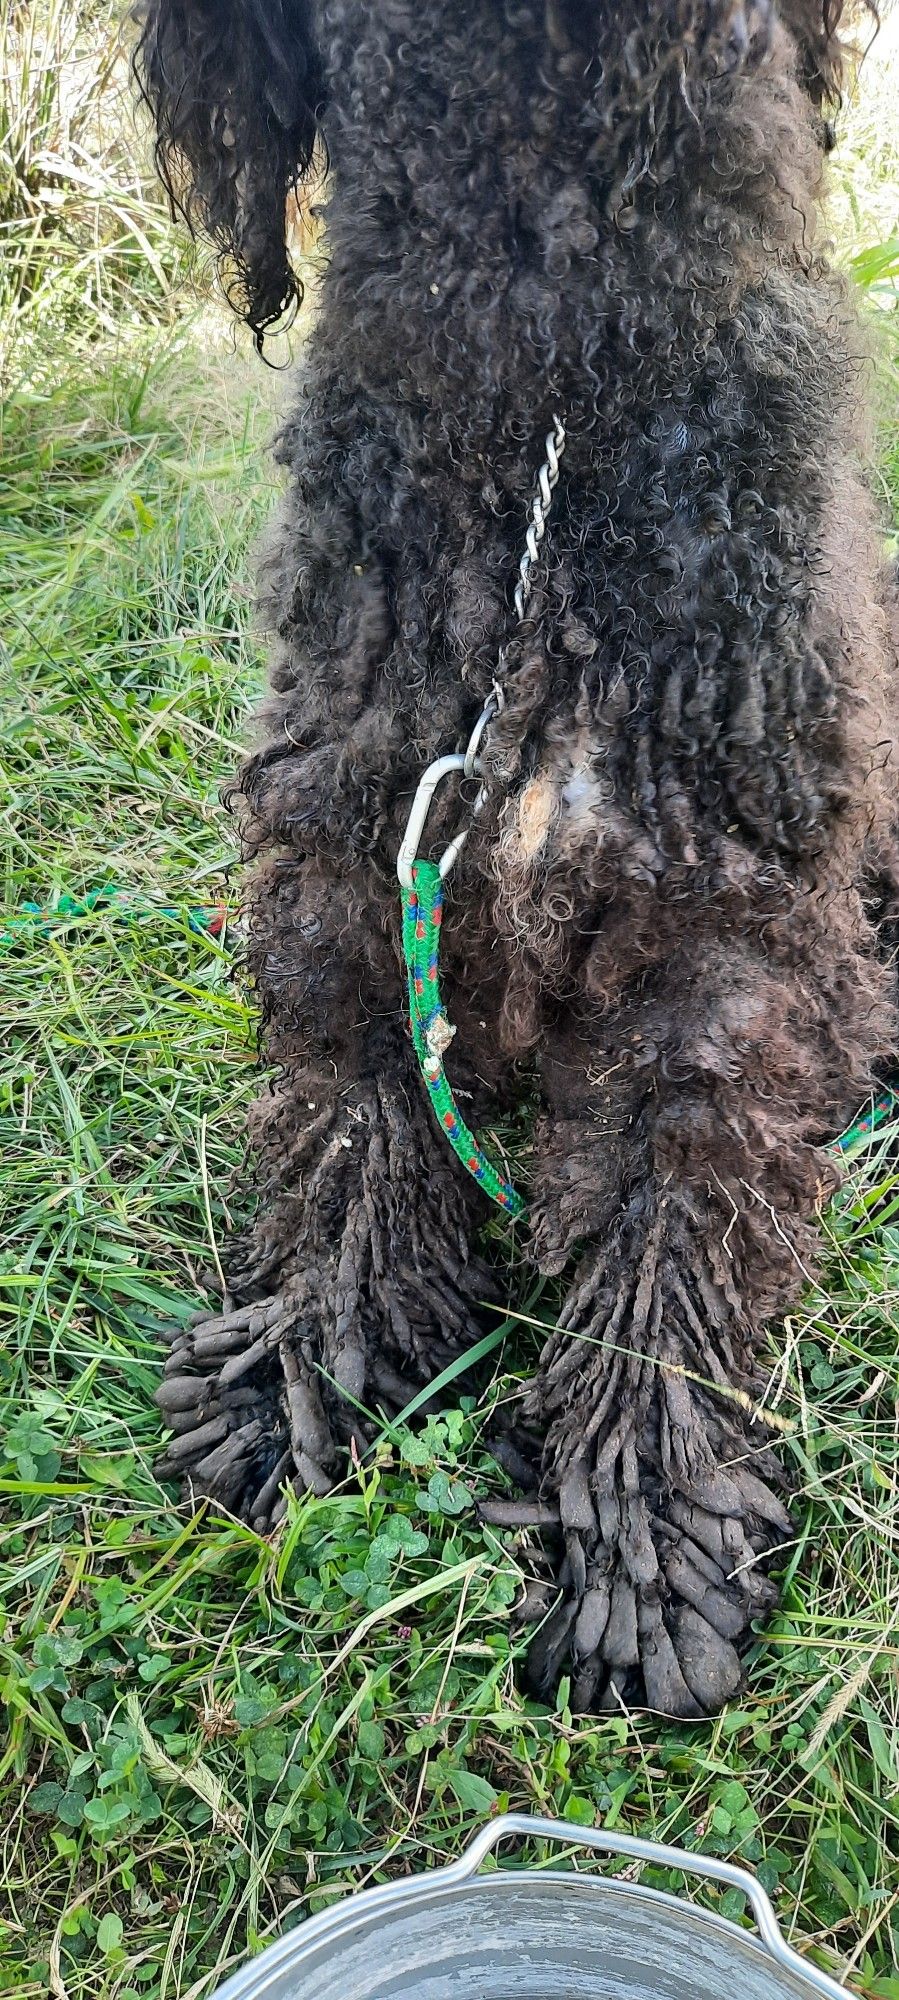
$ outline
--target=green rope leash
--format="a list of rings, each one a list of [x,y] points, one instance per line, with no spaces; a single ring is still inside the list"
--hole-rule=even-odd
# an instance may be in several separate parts
[[[886,1089],[875,1101],[870,1110],[844,1132],[833,1142],[831,1150],[847,1152],[861,1140],[869,1135],[894,1113],[899,1105],[899,1095],[891,1089]]]
[[[412,888],[403,891],[403,948],[408,977],[410,1022],[415,1049],[436,1117],[461,1163],[496,1204],[515,1218],[525,1213],[525,1203],[510,1182],[502,1176],[488,1158],[460,1114],[444,1069],[443,1056],[455,1033],[444,1010],[439,986],[439,944],[444,902],[442,878],[437,863],[418,860],[412,868]]]
[[[64,893],[54,906],[43,906],[28,900],[12,913],[0,931],[0,948],[14,946],[36,936],[42,938],[50,936],[62,923],[94,914],[108,914],[118,921],[132,923],[140,919],[155,916],[177,919],[186,916],[191,932],[219,937],[228,916],[224,904],[198,908],[156,905],[133,896],[129,891],[108,883],[88,891],[82,899]]]

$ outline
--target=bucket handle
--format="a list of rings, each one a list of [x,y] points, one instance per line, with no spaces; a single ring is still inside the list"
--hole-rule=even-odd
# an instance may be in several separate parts
[[[458,1860],[439,1872],[444,1882],[468,1881],[477,1873],[486,1857],[508,1836],[522,1836],[580,1846],[709,1878],[741,1891],[751,1908],[760,1938],[777,1963],[832,2000],[853,2000],[848,1990],[807,1961],[789,1945],[781,1932],[771,1902],[755,1875],[733,1863],[626,1834],[526,1814],[512,1813],[496,1817],[481,1829]]]

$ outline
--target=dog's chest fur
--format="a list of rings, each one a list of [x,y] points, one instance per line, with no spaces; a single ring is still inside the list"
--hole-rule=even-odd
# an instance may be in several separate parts
[[[821,466],[844,453],[840,295],[813,265],[801,202],[819,175],[809,107],[784,61],[707,95],[701,129],[693,105],[668,109],[683,129],[652,150],[653,125],[632,109],[640,89],[607,66],[557,60],[540,8],[471,0],[447,9],[326,0],[320,23],[332,98],[325,129],[334,165],[328,213],[329,256],[299,419],[284,447],[296,476],[282,527],[272,595],[285,652],[275,671],[289,740],[311,745],[309,827],[345,824],[355,844],[379,847],[388,866],[411,788],[426,760],[466,739],[505,646],[510,702],[490,748],[506,776],[528,787],[499,851],[519,874],[576,867],[582,849],[644,875],[693,864],[735,830],[776,848],[794,839],[757,767],[765,758],[769,690],[792,657],[811,725],[826,714],[840,660],[838,631],[810,646],[810,554],[820,541]],[[510,602],[544,436],[558,411],[569,440],[527,631],[516,635]],[[785,746],[785,783],[806,793],[808,816],[825,811],[813,725],[800,747]],[[333,743],[336,717],[344,734],[336,771],[314,752],[318,739]],[[816,351],[816,378],[795,366],[797,338]],[[770,164],[779,131],[788,162]]]

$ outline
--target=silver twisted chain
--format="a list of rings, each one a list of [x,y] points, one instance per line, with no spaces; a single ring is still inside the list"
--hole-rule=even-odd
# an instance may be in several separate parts
[[[514,597],[516,614],[520,622],[524,619],[533,583],[532,572],[546,529],[546,523],[551,508],[553,493],[558,482],[560,460],[565,448],[566,438],[565,428],[558,416],[553,415],[553,432],[546,437],[545,444],[546,457],[538,475],[538,487],[532,503],[531,514],[526,537],[526,546],[519,565],[519,578]]]
[[[413,888],[415,864],[435,791],[449,774],[481,778],[480,790],[470,810],[474,817],[482,810],[488,795],[479,752],[485,731],[504,706],[504,653],[501,649],[497,663],[497,675],[469,739],[466,751],[447,754],[432,761],[419,781],[397,858],[397,873],[403,889],[408,892]],[[537,490],[531,505],[524,552],[520,561],[514,603],[519,624],[524,619],[533,584],[533,571],[544,536],[566,440],[566,431],[559,417],[554,414],[552,430],[545,440],[545,459],[538,476]],[[470,829],[464,826],[446,848],[439,864],[440,875],[445,880],[463,848]]]
[[[532,501],[526,537],[526,545],[519,564],[519,579],[513,596],[518,623],[524,620],[533,585],[533,571],[545,533],[554,491],[558,483],[560,463],[566,444],[566,431],[559,417],[553,414],[553,429],[545,438],[545,458],[539,472],[537,488]],[[465,776],[472,777],[485,730],[505,704],[503,677],[506,651],[501,649],[497,665],[497,675],[468,743],[464,764]],[[486,794],[483,785],[474,809],[479,811],[485,800]]]

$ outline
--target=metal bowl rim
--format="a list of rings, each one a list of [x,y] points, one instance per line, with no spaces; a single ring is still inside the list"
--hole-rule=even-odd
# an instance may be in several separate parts
[[[426,1887],[432,1885],[428,1899],[449,1900],[463,1892],[503,1889],[537,1881],[563,1884],[577,1894],[604,1892],[686,1913],[700,1924],[736,1940],[775,1972],[784,1969],[757,1933],[682,1896],[615,1877],[583,1874],[572,1870],[500,1867],[486,1874],[476,1874],[463,1881],[442,1882],[442,1870],[427,1871],[347,1896],[337,1905],[310,1918],[282,1936],[231,1975],[215,1992],[211,2000],[263,2000],[272,1976],[288,1966],[297,1971],[327,1936],[349,1938],[377,1911],[396,1913],[425,1900]],[[809,1995],[821,1989],[816,1986],[817,1967],[808,1964]],[[846,2000],[855,2000],[847,1989],[842,1989]]]

